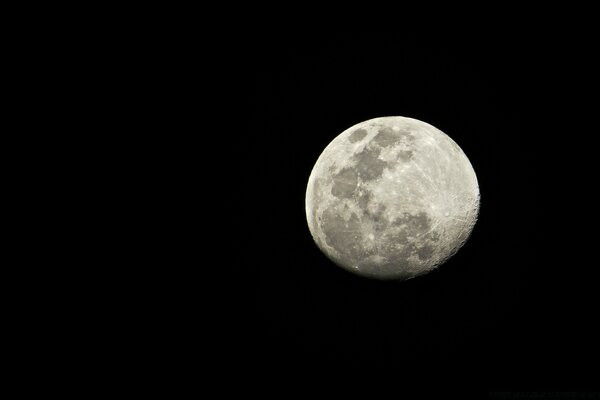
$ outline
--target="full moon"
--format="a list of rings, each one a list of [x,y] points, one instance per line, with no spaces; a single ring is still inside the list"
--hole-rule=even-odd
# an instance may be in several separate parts
[[[371,119],[354,125],[337,136],[323,151],[313,168],[308,181],[305,203],[308,226],[314,241],[323,253],[337,265],[360,276],[384,280],[404,280],[428,273],[442,264],[458,251],[468,238],[478,218],[480,198],[477,177],[469,160],[462,150],[448,135],[431,125],[416,119],[396,116]]]

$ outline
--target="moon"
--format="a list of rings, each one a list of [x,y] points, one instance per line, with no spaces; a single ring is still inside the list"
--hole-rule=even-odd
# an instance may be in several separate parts
[[[357,124],[335,137],[318,158],[309,177],[305,200],[306,217],[311,235],[322,252],[337,265],[360,276],[383,280],[406,280],[428,273],[441,265],[459,250],[470,235],[479,215],[480,195],[476,174],[468,158],[459,146],[447,135],[432,125],[416,119],[398,116],[373,118]]]

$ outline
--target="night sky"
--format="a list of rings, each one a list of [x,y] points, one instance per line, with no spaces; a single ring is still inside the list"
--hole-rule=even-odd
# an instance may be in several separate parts
[[[563,146],[552,139],[566,133],[556,124],[543,123],[556,116],[548,106],[562,82],[551,52],[537,36],[520,37],[464,35],[442,35],[430,40],[402,31],[391,33],[343,33],[324,35],[259,35],[244,39],[249,84],[248,97],[251,116],[246,132],[237,136],[240,185],[235,203],[239,214],[236,236],[240,245],[231,254],[241,271],[239,303],[235,326],[240,333],[231,356],[241,375],[250,376],[256,385],[273,380],[303,385],[318,381],[347,380],[381,381],[401,385],[458,385],[486,390],[586,390],[595,380],[591,360],[600,359],[594,317],[598,308],[593,268],[581,258],[565,228],[573,214],[562,209],[548,182],[573,183],[561,174],[555,151]],[[481,193],[480,217],[468,242],[451,260],[430,274],[401,283],[370,280],[356,276],[334,265],[314,244],[306,224],[304,198],[307,180],[318,155],[335,136],[354,124],[377,116],[407,116],[430,123],[453,138],[468,156],[477,174]]]

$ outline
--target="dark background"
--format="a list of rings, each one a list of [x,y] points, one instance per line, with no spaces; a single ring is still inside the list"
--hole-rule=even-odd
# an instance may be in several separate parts
[[[571,221],[586,217],[571,204],[577,181],[569,173],[577,157],[568,151],[570,131],[557,118],[570,101],[566,94],[579,65],[564,61],[569,53],[558,39],[543,40],[543,35],[440,35],[431,40],[405,31],[368,33],[254,35],[243,40],[251,115],[244,131],[235,138],[238,163],[234,170],[240,182],[235,201],[238,244],[232,254],[240,269],[235,330],[231,353],[233,370],[259,384],[275,380],[305,385],[320,380],[342,379],[395,384],[461,385],[488,390],[588,390],[596,383],[594,361],[599,359],[595,266],[581,255],[587,251]],[[370,118],[395,115],[406,116],[429,122],[453,138],[467,154],[477,174],[481,193],[481,214],[469,241],[449,262],[428,275],[401,283],[367,280],[336,267],[314,244],[305,221],[304,202],[306,183],[316,159],[331,140],[348,127]]]

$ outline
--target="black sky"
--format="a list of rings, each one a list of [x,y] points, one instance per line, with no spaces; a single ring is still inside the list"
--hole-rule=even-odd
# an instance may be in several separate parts
[[[240,296],[238,327],[246,332],[233,353],[240,370],[251,369],[255,378],[311,381],[336,377],[377,377],[406,382],[449,382],[486,390],[549,389],[587,389],[595,380],[590,362],[600,356],[594,319],[597,308],[592,268],[578,256],[563,219],[572,218],[547,187],[549,173],[568,187],[571,181],[560,173],[555,138],[565,134],[559,125],[544,123],[553,117],[552,96],[564,81],[548,47],[537,35],[513,38],[447,35],[430,40],[404,33],[360,33],[313,35],[257,36],[245,41],[251,82],[249,130],[237,138],[240,150],[236,172],[240,178],[237,202],[239,248],[234,256],[243,273],[244,296]],[[366,119],[392,115],[408,116],[428,122],[451,136],[467,154],[478,176],[481,193],[481,215],[469,241],[447,264],[429,275],[402,283],[373,281],[353,275],[333,265],[313,243],[304,216],[304,194],[310,170],[324,147],[343,130]]]

